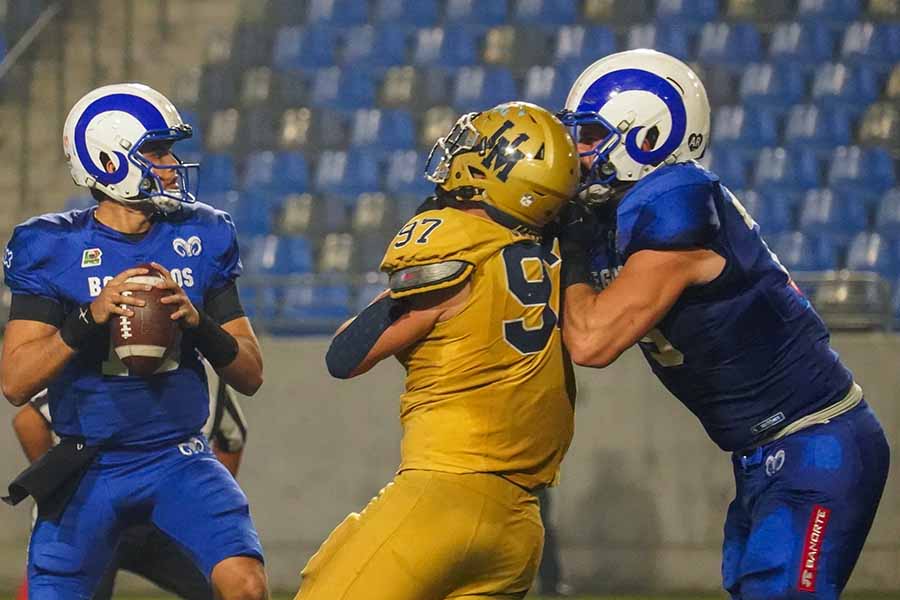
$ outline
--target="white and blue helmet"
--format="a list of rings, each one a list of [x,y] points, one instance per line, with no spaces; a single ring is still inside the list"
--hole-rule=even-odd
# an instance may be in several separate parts
[[[581,73],[570,90],[564,110],[559,116],[564,123],[573,127],[576,141],[583,140],[588,132],[590,139],[599,142],[593,149],[580,155],[594,157],[590,168],[583,177],[583,187],[593,187],[600,197],[611,192],[615,183],[635,182],[664,165],[701,158],[709,142],[710,124],[710,107],[704,86],[693,70],[683,62],[669,55],[648,49],[637,49],[610,55],[595,62]]]
[[[139,152],[143,145],[152,142],[174,143],[192,136],[192,127],[184,122],[173,104],[164,96],[150,87],[135,82],[103,86],[88,93],[73,106],[66,120],[63,137],[63,149],[76,185],[96,189],[113,200],[132,205],[150,203],[163,212],[171,212],[183,203],[196,202],[197,164],[184,164],[179,159],[175,165],[154,164]],[[175,184],[167,187],[153,169],[166,169],[175,172]],[[116,171],[108,173],[104,164],[111,161]]]

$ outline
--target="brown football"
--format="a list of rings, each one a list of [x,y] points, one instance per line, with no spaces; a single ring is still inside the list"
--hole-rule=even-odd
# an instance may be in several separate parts
[[[180,341],[180,332],[178,324],[170,318],[175,309],[174,305],[162,304],[159,300],[172,292],[154,287],[150,290],[129,292],[136,298],[143,299],[147,302],[144,307],[128,306],[134,312],[134,316],[114,315],[110,322],[110,343],[116,354],[129,370],[129,374],[146,377],[155,373],[163,364],[166,358]],[[149,274],[128,278],[128,283],[142,283],[153,285],[162,281],[162,277],[148,265],[139,265],[151,270]]]

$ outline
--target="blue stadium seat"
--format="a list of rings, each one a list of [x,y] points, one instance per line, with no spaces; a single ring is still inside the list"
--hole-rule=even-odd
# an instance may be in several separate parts
[[[828,184],[837,194],[856,199],[863,204],[873,204],[885,192],[896,184],[893,160],[889,153],[883,148],[872,148],[866,149],[855,146],[842,146],[835,149],[832,155],[828,170]]]
[[[883,237],[891,241],[900,241],[900,188],[893,188],[884,194],[880,201],[876,216],[876,230]]]
[[[357,233],[355,240],[356,242],[353,265],[354,270],[358,272],[374,271],[378,270],[388,244],[397,231],[383,232],[370,232]]]
[[[255,282],[248,277],[243,280],[240,290],[242,305],[247,316],[254,320],[254,325],[259,326],[259,320],[266,320],[273,319],[277,314],[280,304],[280,299],[277,290],[270,286]]]
[[[477,25],[486,27],[502,25],[508,21],[508,4],[504,1],[486,2],[482,0],[447,0],[444,17],[447,24]]]
[[[371,73],[348,67],[345,71],[336,66],[318,70],[313,77],[311,93],[311,104],[316,107],[328,107],[343,110],[350,110],[369,107],[374,104],[376,88],[375,81]]]
[[[452,104],[458,111],[465,112],[485,109],[504,102],[515,100],[518,95],[513,75],[508,69],[501,67],[463,67],[456,74],[453,87],[452,98]]]
[[[271,148],[275,146],[278,134],[278,117],[272,110],[265,106],[242,109],[241,114],[238,140],[232,151],[237,154],[244,152]]]
[[[835,269],[837,265],[834,248],[830,244],[826,238],[811,238],[800,232],[788,232],[766,236],[767,244],[786,268],[795,271],[818,271]]]
[[[896,25],[881,25],[865,22],[858,22],[852,24],[845,30],[841,46],[840,56],[842,61],[852,64],[860,64],[873,65],[886,72],[900,59],[900,28]]]
[[[807,77],[800,65],[784,65],[776,66],[770,63],[754,63],[746,66],[741,76],[739,91],[740,96],[744,104],[756,106],[773,108],[782,112],[792,105],[801,101],[807,94]]]
[[[689,34],[686,30],[670,27],[656,26],[652,24],[639,24],[628,28],[627,49],[650,48],[666,53],[686,61],[691,59],[691,46]]]
[[[434,192],[435,184],[430,182],[425,178],[424,171],[425,156],[421,153],[413,150],[404,150],[393,153],[388,159],[386,172],[385,189],[390,195],[405,196],[411,196],[417,199],[423,199]]]
[[[777,117],[774,111],[766,109],[757,109],[749,105],[743,106],[724,106],[715,110],[713,117],[714,146],[715,150],[725,149],[730,152],[742,152],[746,155],[757,152],[763,147],[772,146],[778,143],[779,138]]]
[[[852,270],[876,272],[886,277],[895,278],[898,274],[898,264],[895,248],[877,233],[860,232],[853,239],[850,245],[847,258],[847,268]]]
[[[243,69],[248,67],[266,65],[270,63],[273,42],[271,29],[265,24],[244,22],[237,24],[232,37],[231,58],[233,63]]]
[[[799,229],[808,235],[827,235],[841,244],[846,244],[857,233],[866,229],[868,219],[865,205],[854,200],[837,196],[830,189],[817,189],[808,191],[805,195],[800,208]]]
[[[826,62],[832,61],[835,53],[835,39],[831,29],[826,25],[814,23],[803,24],[797,23],[781,23],[776,26],[771,36],[768,48],[768,59],[779,66],[794,65],[800,65],[807,68],[814,67]]]
[[[697,75],[703,82],[707,92],[710,103],[713,107],[735,104],[739,101],[738,90],[739,76],[728,67],[719,65],[709,65],[703,66],[695,64]]]
[[[611,29],[599,26],[587,27],[578,25],[561,27],[556,34],[555,54],[554,61],[557,65],[562,64],[576,65],[580,68],[584,68],[600,58],[616,51],[616,41],[615,34]]]
[[[369,2],[361,2],[357,0],[307,0],[306,13],[308,23],[317,27],[323,25],[331,25],[344,27],[348,26],[365,24],[368,20],[368,10]]]
[[[205,154],[202,160],[199,172],[200,184],[202,193],[214,194],[235,189],[236,181],[234,159],[230,154]]]
[[[819,22],[831,25],[842,26],[856,19],[861,12],[860,0],[799,0],[797,8],[797,18],[802,21]]]
[[[175,150],[181,158],[184,155],[202,152],[203,146],[203,134],[200,117],[195,111],[178,109],[183,121],[192,126],[192,137],[177,143]]]
[[[374,13],[375,21],[379,23],[409,25],[417,27],[426,27],[435,25],[438,21],[439,9],[437,0],[378,0],[375,5]]]
[[[371,272],[366,274],[366,282],[357,290],[356,302],[354,306],[356,314],[365,309],[374,299],[388,287],[387,281],[381,278],[382,274],[378,272]]]
[[[577,6],[578,4],[569,0],[514,0],[513,21],[517,23],[539,25],[564,25],[573,24],[578,21]],[[482,5],[489,2],[481,2]]]
[[[546,66],[533,66],[526,72],[522,92],[522,98],[526,101],[553,109],[560,108],[564,105],[571,83],[575,80],[564,77],[562,69]]]
[[[657,23],[667,27],[679,27],[691,29],[699,29],[704,23],[717,20],[719,13],[719,0],[658,0],[655,15]]]
[[[851,121],[849,113],[843,109],[822,109],[810,104],[795,105],[791,110],[786,121],[784,140],[784,146],[791,152],[804,149],[811,149],[821,156],[826,153],[829,155],[835,146],[850,144],[851,138]]]
[[[747,24],[706,23],[701,30],[697,53],[697,60],[702,63],[719,64],[743,68],[746,63],[760,61],[762,54],[760,33],[754,25]]]
[[[780,192],[791,195],[792,201],[808,190],[819,187],[821,177],[819,163],[813,151],[805,150],[789,153],[783,148],[765,148],[761,150],[757,158],[754,179],[754,188],[766,195]]]
[[[278,152],[264,151],[249,155],[245,167],[242,189],[248,191],[274,193],[302,193],[308,188],[308,167],[304,155],[299,152]]]
[[[312,272],[313,268],[313,251],[311,243],[305,236],[297,235],[281,236],[272,272],[276,274],[300,274]]]
[[[742,191],[738,190],[734,194],[754,220],[759,224],[762,235],[769,235],[794,230],[792,212],[790,203],[784,201],[779,197],[766,197],[753,190]]]
[[[812,89],[812,99],[818,104],[827,108],[845,108],[855,116],[859,116],[866,107],[877,98],[880,92],[880,85],[878,76],[874,69],[864,65],[860,65],[855,68],[841,63],[828,63],[818,68],[814,74]]]
[[[478,32],[463,26],[455,25],[454,26],[420,29],[415,32],[412,55],[412,62],[417,65],[429,65],[447,67],[459,67],[478,63]]]
[[[200,98],[202,104],[207,110],[235,106],[238,94],[237,87],[237,78],[234,67],[229,64],[208,64],[203,67],[200,84]]]
[[[315,179],[315,187],[320,192],[344,198],[354,197],[364,192],[376,191],[380,189],[380,176],[381,170],[377,158],[371,155],[363,153],[349,154],[343,151],[326,151],[321,153],[317,163]]]
[[[220,208],[232,215],[239,236],[252,236],[272,234],[274,218],[279,209],[278,202],[282,198],[274,198],[269,194],[254,191],[244,193],[230,192],[221,196],[222,200]]]
[[[331,326],[344,320],[350,316],[351,295],[349,286],[342,284],[309,284],[305,285],[292,285],[285,288],[283,293],[281,317],[290,323],[285,324],[284,329],[278,328],[273,332],[287,334],[302,333],[305,325],[315,332],[317,323],[328,322]]]
[[[709,159],[709,170],[718,175],[721,179],[724,185],[734,189],[739,189],[747,187],[748,182],[747,171],[748,162],[741,152],[731,152],[726,149],[718,150],[713,149],[707,152]]]
[[[376,28],[368,25],[354,28],[348,31],[342,55],[342,64],[358,68],[389,67],[406,63],[409,37],[409,28],[404,25],[384,24]]]
[[[408,111],[396,110],[360,109],[354,113],[350,133],[350,145],[357,150],[372,152],[378,155],[395,150],[411,148],[415,146],[415,132],[412,117]]]
[[[327,27],[314,27],[306,28],[298,26],[280,28],[277,32],[275,39],[273,53],[273,65],[278,69],[283,71],[326,67],[335,64],[337,33],[335,29]]]

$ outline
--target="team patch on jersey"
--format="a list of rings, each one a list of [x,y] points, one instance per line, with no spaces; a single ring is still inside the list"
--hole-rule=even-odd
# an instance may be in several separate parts
[[[819,568],[821,556],[821,551],[831,510],[819,505],[814,505],[804,540],[799,576],[797,586],[800,591],[807,592],[816,592],[816,580]]]
[[[102,262],[102,250],[99,248],[91,248],[89,249],[85,249],[82,256],[81,267],[84,268],[100,266]]]
[[[181,258],[201,255],[202,250],[202,242],[198,236],[191,236],[186,240],[180,237],[173,239],[172,244],[174,250]]]

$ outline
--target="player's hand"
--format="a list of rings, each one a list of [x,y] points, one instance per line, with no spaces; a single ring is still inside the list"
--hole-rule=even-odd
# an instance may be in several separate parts
[[[170,272],[161,265],[155,262],[151,262],[152,266],[162,274],[164,281],[156,286],[160,288],[170,290],[172,293],[160,299],[160,303],[176,305],[177,308],[171,316],[171,320],[178,320],[182,327],[189,328],[194,328],[198,326],[200,321],[200,315],[183,289],[173,278]]]
[[[131,277],[148,274],[148,268],[132,268],[121,272],[106,284],[97,298],[91,303],[90,308],[94,321],[99,324],[104,324],[108,322],[112,315],[120,315],[131,317],[135,314],[127,306],[144,306],[146,302],[131,296],[131,292],[138,291],[150,291],[151,285],[125,282]]]
[[[561,249],[564,255],[567,250],[583,250],[590,247],[593,243],[597,227],[597,219],[591,209],[576,201],[570,201],[561,210],[559,218],[559,234]]]

